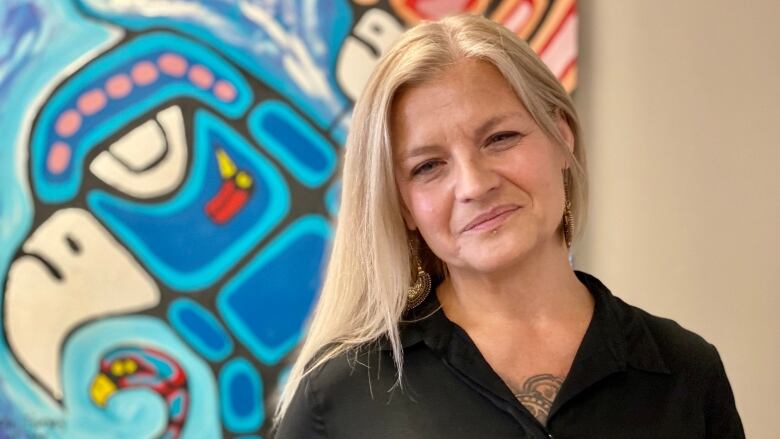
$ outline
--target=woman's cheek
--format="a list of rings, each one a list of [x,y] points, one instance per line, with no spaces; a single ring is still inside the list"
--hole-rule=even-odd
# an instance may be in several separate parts
[[[417,217],[418,225],[434,233],[440,233],[443,231],[438,229],[448,224],[449,220],[445,203],[443,203],[444,198],[438,194],[432,193],[426,193],[424,194],[419,194],[414,198],[413,203],[415,207],[415,216]]]

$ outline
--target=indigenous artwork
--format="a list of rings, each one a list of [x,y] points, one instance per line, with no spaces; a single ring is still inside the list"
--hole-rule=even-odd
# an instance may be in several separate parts
[[[268,437],[274,406],[317,292],[338,198],[337,161],[349,127],[352,105],[377,61],[407,26],[457,12],[485,14],[528,40],[569,91],[576,87],[576,12],[574,0],[353,0],[3,0],[0,4],[0,350],[0,437],[25,438],[169,438]]]

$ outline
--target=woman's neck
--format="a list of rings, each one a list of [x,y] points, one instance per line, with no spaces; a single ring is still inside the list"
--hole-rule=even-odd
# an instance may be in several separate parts
[[[450,319],[464,328],[500,325],[545,326],[556,321],[576,321],[584,318],[589,319],[593,308],[593,299],[585,286],[580,283],[568,262],[565,250],[554,249],[494,273],[478,273],[450,268],[450,274],[437,289],[437,295],[445,312]]]

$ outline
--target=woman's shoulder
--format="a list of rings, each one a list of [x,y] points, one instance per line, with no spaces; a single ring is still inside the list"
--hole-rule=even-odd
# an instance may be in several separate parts
[[[643,317],[649,329],[654,335],[658,343],[668,350],[694,358],[698,358],[715,360],[717,357],[716,347],[699,334],[683,326],[673,319],[657,316],[641,309],[636,309]]]
[[[621,299],[616,300],[640,320],[654,341],[667,369],[673,378],[674,386],[688,398],[698,401],[702,404],[707,437],[745,438],[745,434],[736,407],[733,392],[722,360],[716,347],[698,334],[684,327],[672,319],[657,316],[637,307],[625,304]]]
[[[351,425],[350,416],[361,407],[369,403],[373,394],[383,395],[378,390],[378,386],[384,387],[388,385],[379,370],[393,370],[381,360],[383,353],[372,343],[349,348],[332,355],[327,347],[322,349],[309,364],[312,368],[300,381],[286,411],[277,428],[276,439],[299,438],[309,439],[331,437],[335,427]]]
[[[622,334],[626,348],[633,352],[637,358],[658,354],[669,369],[693,369],[697,372],[721,363],[718,353],[715,347],[702,336],[670,318],[658,316],[639,307],[628,303],[611,292],[601,281],[589,274],[578,272],[578,276],[598,299],[602,300],[613,316]]]
[[[394,383],[394,374],[395,368],[391,353],[381,348],[378,342],[370,342],[343,349],[335,355],[327,354],[327,349],[321,354],[329,358],[319,362],[305,378],[303,382],[309,391],[314,393],[318,400],[328,399],[345,400],[350,400],[361,395],[369,395],[377,391],[377,386],[387,387],[384,391],[389,390]]]
[[[619,307],[623,308],[630,318],[635,319],[638,323],[651,337],[667,367],[673,372],[687,372],[695,374],[710,374],[715,369],[722,368],[722,362],[715,346],[699,334],[685,327],[673,319],[656,315],[636,306],[628,304],[619,298],[614,297]]]

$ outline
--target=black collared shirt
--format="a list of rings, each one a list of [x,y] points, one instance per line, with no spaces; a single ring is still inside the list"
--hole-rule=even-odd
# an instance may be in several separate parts
[[[577,271],[577,276],[594,296],[595,306],[593,316],[567,376],[550,410],[546,426],[542,425],[522,406],[499,376],[493,371],[464,330],[446,318],[433,295],[410,318],[432,315],[414,323],[402,324],[401,334],[405,357],[402,388],[396,386],[396,371],[386,343],[377,343],[332,359],[304,379],[277,431],[276,439],[351,438],[547,438],[653,438],[744,438],[744,432],[721,360],[715,348],[700,337],[670,320],[653,316],[618,299],[596,278]]]

